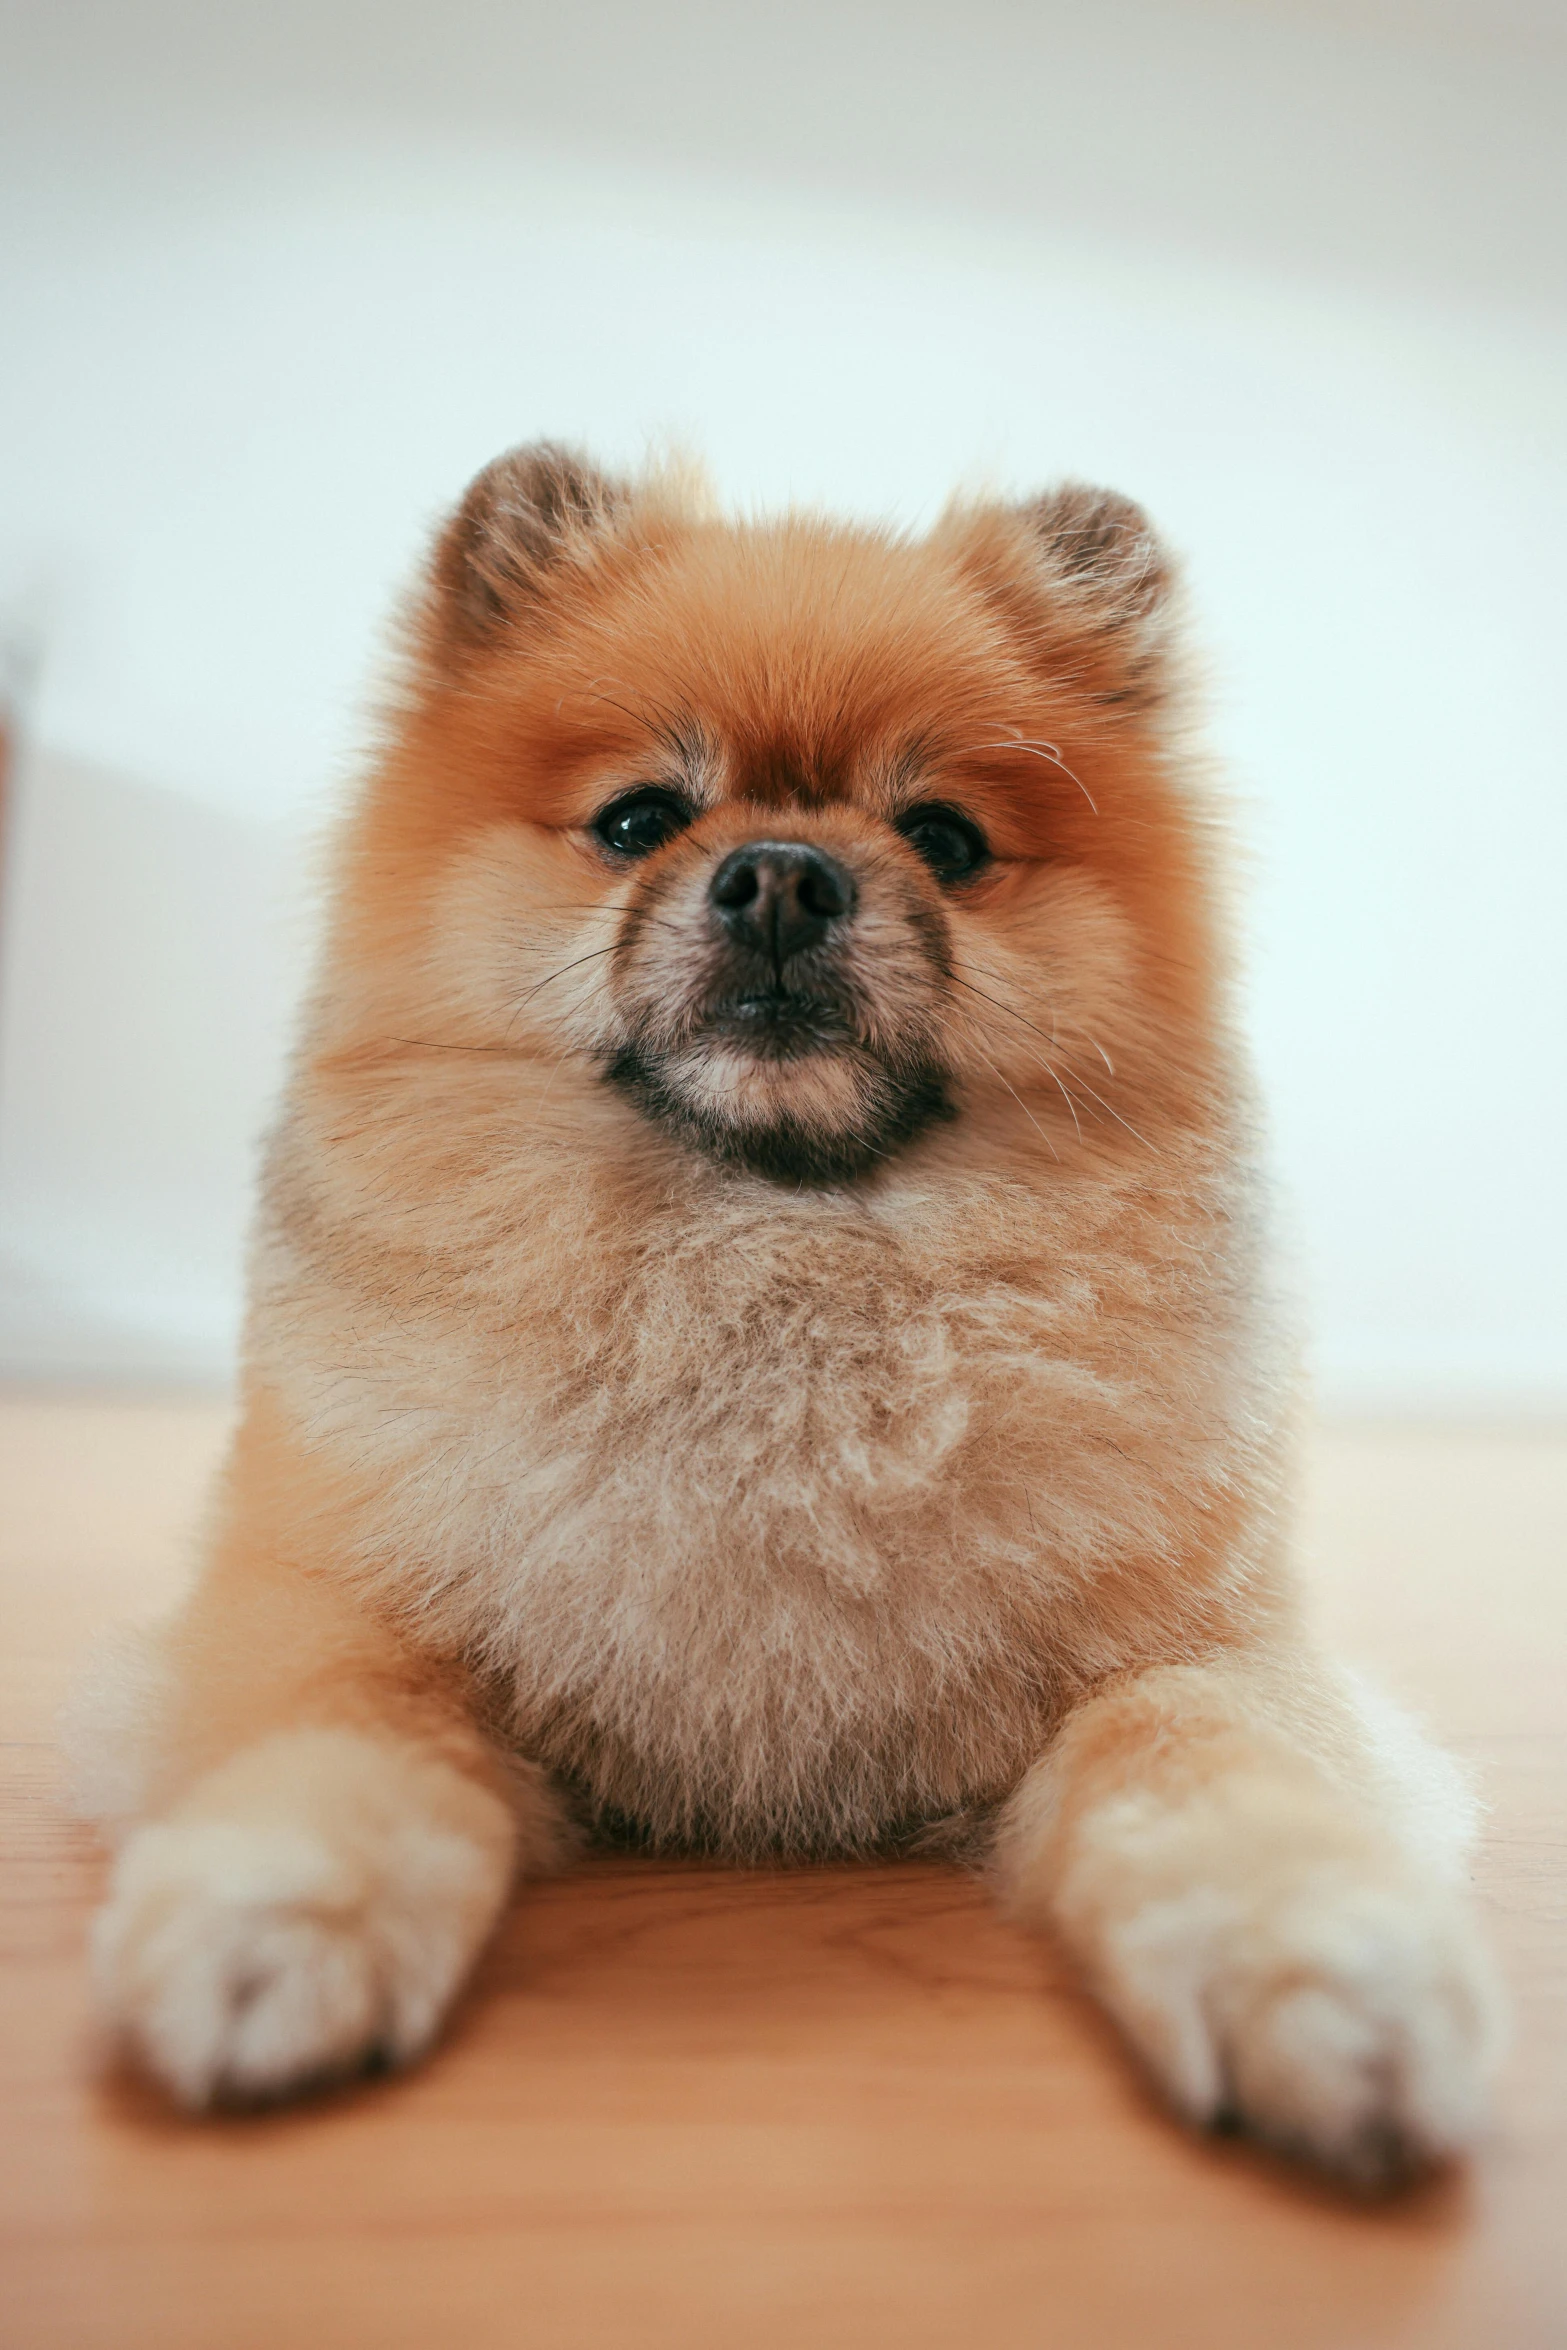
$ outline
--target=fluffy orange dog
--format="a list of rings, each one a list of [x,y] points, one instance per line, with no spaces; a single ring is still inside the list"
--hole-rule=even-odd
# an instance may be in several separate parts
[[[671,478],[623,485],[545,447],[482,474],[439,542],[383,751],[343,846],[330,940],[264,1184],[241,1426],[196,1592],[122,1688],[98,1746],[99,1809],[128,1829],[95,1946],[107,2006],[143,2060],[187,2103],[277,2095],[428,2044],[517,1876],[555,1868],[584,1824],[744,1859],[958,1842],[984,1851],[1011,1912],[1062,1936],[1182,2113],[1241,2124],[1357,2178],[1382,2178],[1461,2146],[1475,2126],[1493,2029],[1488,1977],[1455,1893],[1467,1808],[1454,1772],[1305,1642],[1286,1555],[1292,1368],[1272,1302],[1247,1073],[1231,1027],[1207,813],[1184,741],[1168,562],[1136,508],[1092,490],[953,510],[923,543],[809,520],[732,526]]]

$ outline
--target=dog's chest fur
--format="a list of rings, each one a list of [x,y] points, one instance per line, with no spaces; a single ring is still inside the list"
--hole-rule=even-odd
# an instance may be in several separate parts
[[[911,1826],[994,1802],[1038,1753],[1066,1692],[1119,1663],[1190,1640],[1263,1561],[1267,1529],[1233,1522],[1238,1469],[1267,1439],[1271,1366],[1258,1359],[1247,1190],[1211,1157],[1147,1178],[1061,1185],[1046,1199],[1012,1181],[900,1177],[873,1197],[796,1194],[706,1171],[639,1202],[564,1167],[554,1182],[496,1166],[454,1241],[450,1204],[432,1220],[344,1180],[297,1127],[276,1152],[262,1246],[255,1335],[260,1375],[358,1494],[349,1570],[432,1641],[466,1654],[502,1692],[516,1744],[656,1841],[742,1851],[864,1849]]]

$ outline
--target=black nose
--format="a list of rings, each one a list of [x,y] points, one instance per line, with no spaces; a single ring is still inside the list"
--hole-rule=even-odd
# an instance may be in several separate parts
[[[714,873],[708,893],[718,921],[736,942],[769,956],[778,972],[789,957],[823,941],[831,927],[851,914],[855,900],[855,882],[843,866],[822,851],[798,842],[752,841],[730,852]]]

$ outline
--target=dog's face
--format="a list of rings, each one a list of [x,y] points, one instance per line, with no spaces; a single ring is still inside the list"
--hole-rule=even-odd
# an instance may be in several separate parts
[[[1138,1125],[1132,1097],[1191,1073],[1205,1022],[1210,961],[1194,822],[1168,766],[1167,567],[1137,509],[1096,492],[1066,491],[1031,508],[956,511],[922,544],[804,521],[742,528],[708,520],[664,486],[625,490],[552,451],[523,451],[482,475],[441,541],[419,630],[414,689],[350,858],[344,937],[368,1017],[398,1049],[486,1051],[534,1062],[562,1100],[590,1082],[709,1157],[798,1185],[863,1178],[929,1130],[979,1123],[1006,1144],[1063,1158],[1092,1130],[1122,1139]]]
[[[617,1017],[606,1073],[649,1114],[667,1121],[709,1153],[788,1180],[852,1178],[948,1111],[950,1075],[943,1032],[952,985],[950,939],[936,891],[914,862],[942,857],[951,876],[983,859],[981,838],[969,819],[884,797],[884,813],[850,797],[813,806],[808,789],[769,791],[714,743],[697,753],[680,782],[635,786],[598,813],[592,832],[615,860],[648,867],[632,881],[604,985]]]

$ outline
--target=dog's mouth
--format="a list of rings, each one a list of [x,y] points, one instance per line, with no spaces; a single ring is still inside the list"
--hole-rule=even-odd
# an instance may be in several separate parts
[[[608,1080],[634,1100],[643,1114],[717,1162],[790,1184],[844,1184],[881,1167],[923,1129],[954,1114],[946,1072],[929,1049],[874,1050],[864,1041],[848,1004],[824,996],[776,988],[726,995],[709,1004],[677,1040],[662,1040],[649,1025],[621,1046],[605,1068]]]
[[[722,997],[710,1006],[696,1033],[773,1063],[851,1049],[857,1041],[854,1023],[844,1001],[816,993],[807,994],[780,985]]]

